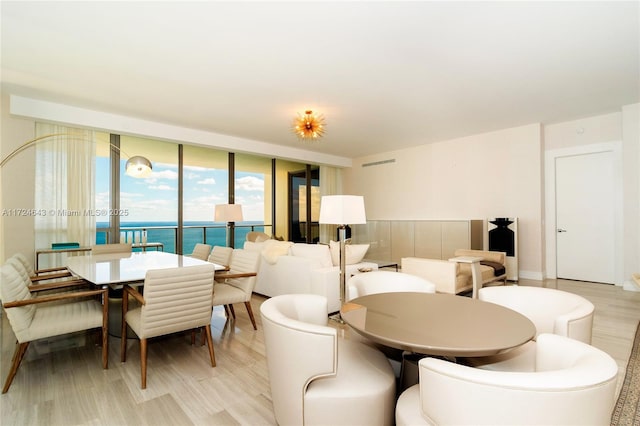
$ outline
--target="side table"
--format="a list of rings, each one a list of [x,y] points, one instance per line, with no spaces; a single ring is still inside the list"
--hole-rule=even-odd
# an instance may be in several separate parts
[[[449,261],[453,262],[464,263],[468,263],[471,265],[472,279],[473,288],[472,293],[472,298],[477,299],[478,297],[478,291],[482,286],[482,279],[480,267],[480,261],[484,259],[482,257],[464,256],[457,256],[459,257],[450,258]]]

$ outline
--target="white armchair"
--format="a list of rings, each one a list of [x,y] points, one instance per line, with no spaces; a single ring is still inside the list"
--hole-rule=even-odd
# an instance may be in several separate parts
[[[336,328],[327,326],[327,300],[324,296],[305,294],[292,294],[272,297],[262,304],[261,311],[271,392],[276,420],[280,425],[392,425],[395,395],[395,378],[388,362],[381,353],[365,345],[338,338]]]
[[[531,320],[536,327],[536,334],[550,333],[568,337],[591,344],[594,305],[582,296],[560,290],[540,287],[520,286],[505,286],[503,287],[487,287],[479,290],[479,299],[488,302],[499,304],[522,314]],[[535,344],[533,341],[504,353],[489,357],[471,358],[467,360],[469,364],[479,368],[508,371],[523,371],[528,368],[532,368],[531,360],[534,356]]]
[[[609,425],[614,405],[618,368],[614,359],[605,352],[579,341],[562,336],[542,333],[537,339],[533,372],[507,372],[483,370],[434,358],[424,358],[419,361],[420,382],[402,393],[396,406],[396,422],[397,426],[422,424],[525,425]]]

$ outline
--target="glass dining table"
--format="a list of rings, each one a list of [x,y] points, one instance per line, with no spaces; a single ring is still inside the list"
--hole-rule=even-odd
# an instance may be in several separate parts
[[[115,253],[69,257],[67,261],[67,267],[74,274],[96,285],[102,286],[106,285],[113,286],[144,281],[146,272],[150,270],[192,266],[210,263],[205,261],[187,256],[159,251],[146,251],[148,252]],[[214,264],[216,271],[222,271],[226,269],[223,265]]]

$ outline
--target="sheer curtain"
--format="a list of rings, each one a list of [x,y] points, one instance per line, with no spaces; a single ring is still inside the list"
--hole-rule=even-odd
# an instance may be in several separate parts
[[[328,166],[320,166],[319,170],[320,172],[320,196],[329,195],[339,195],[342,191],[342,176],[341,169]],[[320,229],[319,233],[321,242],[328,243],[330,241],[335,239],[336,231],[336,226],[334,225],[320,224]]]
[[[36,122],[36,137],[55,135],[43,140],[36,145],[36,173],[35,208],[43,214],[35,216],[35,238],[36,248],[49,248],[53,242],[77,242],[82,246],[89,246],[95,243],[96,224],[95,217],[95,143],[93,131]]]

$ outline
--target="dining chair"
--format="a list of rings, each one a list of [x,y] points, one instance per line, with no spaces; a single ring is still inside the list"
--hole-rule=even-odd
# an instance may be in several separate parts
[[[386,359],[381,353],[366,345],[338,337],[338,329],[327,325],[327,297],[311,294],[287,294],[273,297],[263,302],[260,309],[263,327],[266,358],[273,406],[276,422],[281,425],[393,425],[395,397],[395,377]]]
[[[433,357],[426,357],[419,361],[419,383],[401,393],[396,406],[396,422],[397,426],[427,424],[482,425],[609,425],[615,401],[618,367],[616,361],[606,352],[580,341],[563,336],[545,333],[540,335],[535,343],[535,355],[530,372],[511,372],[483,370]]]
[[[217,246],[217,245],[212,248],[211,252],[208,257],[208,261],[229,268],[231,256],[233,252],[233,248],[224,246]]]
[[[133,287],[126,284],[122,301],[121,361],[126,362],[127,337],[126,330],[127,323],[139,339],[140,343],[141,388],[146,390],[147,368],[147,342],[150,338],[204,327],[212,368],[216,365],[210,325],[212,308],[211,303],[213,287],[214,264],[200,265],[147,271],[144,283],[144,296]],[[139,307],[129,310],[129,295],[140,303]]]
[[[591,340],[594,310],[594,305],[584,297],[564,291],[550,288],[512,285],[513,286],[486,287],[479,290],[479,300],[498,304],[520,313],[530,319],[536,327],[536,335],[543,333],[551,333],[568,337],[590,344]],[[507,371],[523,371],[532,365],[531,361],[535,353],[535,343],[531,341],[507,352],[489,357],[468,358],[465,362],[478,368]]]
[[[197,243],[194,247],[193,251],[190,255],[190,257],[206,261],[208,258],[212,248],[212,246],[207,244]]]
[[[58,267],[35,270],[34,268],[25,255],[21,253],[15,253],[12,257],[19,261],[23,265],[24,269],[32,282],[62,278],[71,277],[72,273],[65,267]]]
[[[11,264],[4,264],[0,270],[1,277],[0,286],[0,296],[8,319],[17,341],[15,353],[12,359],[12,364],[3,388],[2,393],[6,393],[9,389],[30,343],[35,340],[44,339],[75,332],[93,329],[101,329],[102,337],[102,363],[104,369],[108,368],[108,340],[107,335],[108,311],[106,302],[107,298],[107,289],[87,289],[61,293],[38,297],[34,297],[27,282]],[[54,290],[56,284],[43,285]],[[56,285],[63,287],[69,284],[62,282]],[[98,295],[100,300],[95,299]]]
[[[251,296],[256,283],[260,256],[259,252],[240,249],[233,249],[228,272],[215,273],[215,281],[212,303],[213,307],[221,305],[226,306],[235,319],[234,303],[244,303],[254,329],[257,330],[257,326],[251,304]]]
[[[25,268],[24,263],[15,255],[5,261],[5,265],[11,265],[21,278],[23,284],[32,295],[34,297],[41,297],[64,292],[74,291],[74,288],[85,287],[90,284],[85,280],[71,276],[44,278],[40,280],[34,280],[34,276],[29,274],[29,271]],[[61,300],[50,303],[65,303],[69,300]]]
[[[370,272],[356,274],[348,280],[348,300],[371,294],[398,292],[412,292],[435,293],[436,289],[436,285],[420,277],[401,272],[385,271],[372,271]]]
[[[93,255],[107,254],[116,253],[132,253],[132,243],[114,243],[112,244],[97,244],[92,246],[91,251]]]
[[[111,334],[117,336],[121,328],[121,317],[120,313],[121,309],[123,294],[123,290],[119,288],[113,288],[109,287],[109,324],[108,328]],[[91,251],[92,255],[123,254],[128,254],[132,253],[132,243],[111,243],[109,244],[97,244],[92,246]]]

